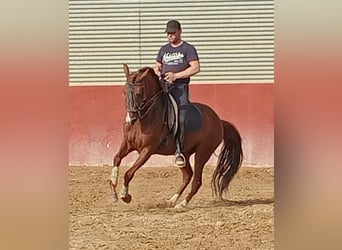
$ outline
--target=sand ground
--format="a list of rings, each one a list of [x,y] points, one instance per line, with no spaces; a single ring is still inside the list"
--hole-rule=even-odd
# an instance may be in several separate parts
[[[274,249],[274,168],[256,167],[241,167],[237,175],[233,180],[225,197],[228,200],[218,201],[212,194],[210,182],[214,166],[205,166],[203,174],[203,185],[185,209],[175,209],[165,201],[174,194],[181,182],[181,173],[176,167],[143,167],[137,171],[130,185],[129,192],[132,196],[132,202],[127,204],[120,200],[116,203],[111,202],[109,185],[107,181],[112,167],[70,166],[69,175],[69,249],[86,249],[211,249]],[[124,172],[128,167],[120,167],[119,180],[119,189],[121,186]],[[188,186],[180,200],[190,190]]]

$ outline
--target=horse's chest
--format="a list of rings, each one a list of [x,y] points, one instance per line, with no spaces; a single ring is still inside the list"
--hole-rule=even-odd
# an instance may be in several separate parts
[[[155,135],[151,134],[142,133],[141,131],[137,130],[135,131],[131,131],[131,132],[127,134],[127,139],[130,145],[137,149],[141,148],[147,145],[150,145],[155,139]]]

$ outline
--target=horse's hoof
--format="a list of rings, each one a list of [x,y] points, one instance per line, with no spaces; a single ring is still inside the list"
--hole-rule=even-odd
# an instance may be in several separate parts
[[[187,206],[188,202],[185,200],[183,200],[183,201],[176,205],[175,207],[176,209],[185,208]]]
[[[167,203],[175,204],[177,201],[179,197],[179,194],[174,194],[171,198],[166,200]]]
[[[110,201],[113,202],[117,202],[118,200],[117,194],[115,193],[110,196]]]
[[[132,199],[132,196],[129,194],[126,195],[128,196],[122,197],[120,198],[126,203],[130,203]]]

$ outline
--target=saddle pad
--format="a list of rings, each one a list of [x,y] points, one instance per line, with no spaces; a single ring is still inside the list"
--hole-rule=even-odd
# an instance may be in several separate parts
[[[202,113],[199,107],[195,104],[189,104],[180,107],[181,110],[185,110],[186,111],[185,120],[185,129],[188,131],[194,131],[200,129],[202,125]]]
[[[181,111],[185,111],[185,130],[188,131],[194,131],[200,129],[202,125],[202,113],[199,107],[195,104],[181,105],[183,106],[178,107],[176,102],[171,94],[168,94],[167,114],[167,118],[166,119],[170,132],[175,136],[177,132],[179,124],[179,117],[178,113]]]

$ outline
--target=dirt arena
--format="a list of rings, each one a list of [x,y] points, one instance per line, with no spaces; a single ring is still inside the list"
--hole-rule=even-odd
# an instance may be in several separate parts
[[[125,204],[120,200],[116,203],[111,203],[109,198],[110,190],[107,182],[112,167],[77,167],[71,166],[69,172],[69,249],[209,249],[274,249],[274,169],[258,167],[241,167],[237,175],[233,180],[224,201],[219,201],[213,197],[210,185],[211,177],[214,167],[206,166],[203,175],[203,185],[186,208],[176,209],[167,204],[165,200],[172,196],[181,182],[181,172],[175,167],[143,167],[137,171],[130,185],[129,193],[133,196],[131,204]],[[123,176],[126,167],[120,167],[119,188],[121,188]],[[189,186],[180,199],[189,191]]]

